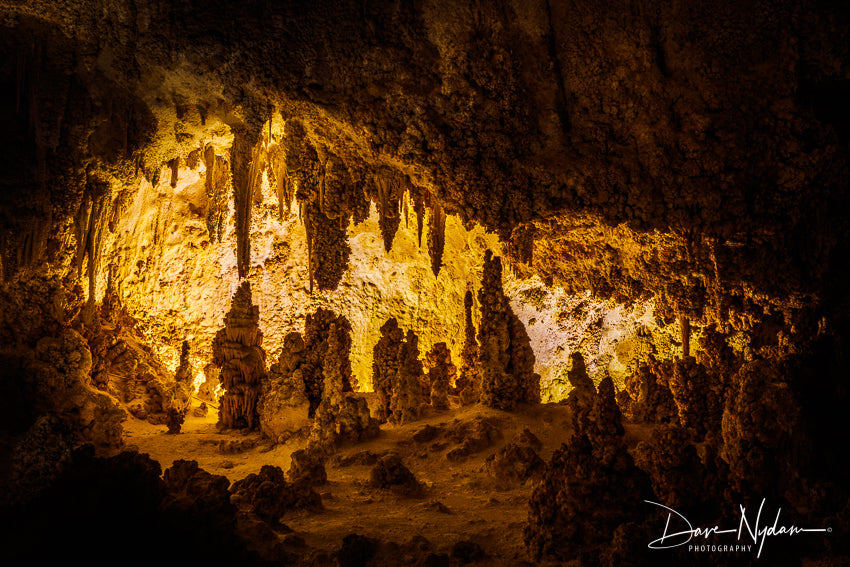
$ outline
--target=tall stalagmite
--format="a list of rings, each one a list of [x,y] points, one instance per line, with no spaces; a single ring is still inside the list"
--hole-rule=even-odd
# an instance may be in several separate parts
[[[427,377],[430,387],[430,398],[431,406],[436,409],[448,409],[448,392],[450,383],[455,379],[456,369],[451,360],[451,353],[445,342],[434,343],[432,349],[426,354],[426,362],[428,369]]]
[[[392,420],[398,423],[403,424],[420,418],[423,406],[429,404],[423,389],[424,375],[421,361],[419,360],[418,337],[412,330],[408,330],[405,342],[400,345],[398,354],[399,366],[398,378],[394,388],[391,402]]]
[[[461,365],[455,387],[456,391],[464,405],[479,402],[481,388],[481,377],[479,363],[479,346],[476,336],[476,329],[472,319],[473,295],[471,290],[467,290],[464,301],[465,313],[465,338],[461,353]]]
[[[352,373],[350,361],[351,337],[351,326],[346,317],[326,309],[320,308],[313,314],[308,314],[305,323],[304,341],[306,352],[305,360],[300,367],[310,403],[310,416],[312,417],[323,397],[323,388],[325,371],[328,365],[339,364],[339,369],[343,391],[352,391]],[[331,334],[335,334],[335,346],[341,350],[337,354],[330,351]]]
[[[373,372],[372,377],[374,390],[377,394],[380,404],[378,419],[385,422],[391,415],[390,404],[395,386],[398,380],[399,362],[399,351],[404,339],[404,331],[399,327],[396,318],[389,318],[380,329],[381,337],[373,348]]]
[[[510,409],[518,402],[540,402],[540,377],[534,371],[535,359],[525,327],[512,310],[502,287],[502,268],[500,259],[487,250],[485,254],[481,288],[478,295],[481,312],[481,321],[478,335],[480,346],[479,361],[482,374],[482,388],[481,401],[486,405],[500,409]]]
[[[229,428],[246,428],[253,429],[259,426],[257,404],[260,393],[261,381],[265,375],[265,353],[261,347],[263,335],[258,326],[259,320],[259,308],[253,304],[249,282],[244,281],[233,296],[230,310],[225,317],[225,327],[217,333],[212,345],[213,363],[221,368],[220,379],[225,392],[220,399],[219,425]]]

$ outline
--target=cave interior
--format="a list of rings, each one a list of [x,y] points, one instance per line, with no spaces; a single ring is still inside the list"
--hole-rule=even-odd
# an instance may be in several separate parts
[[[2,564],[39,565],[80,558],[91,564],[334,565],[850,565],[850,454],[847,450],[850,318],[850,9],[832,0],[720,2],[503,0],[328,1],[0,0],[0,499]],[[671,521],[689,530],[674,543],[658,539]],[[736,534],[695,534],[702,527],[736,528]],[[748,532],[757,523],[779,533]]]

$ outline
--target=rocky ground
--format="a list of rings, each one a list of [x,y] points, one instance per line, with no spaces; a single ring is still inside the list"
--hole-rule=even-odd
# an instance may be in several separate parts
[[[513,473],[492,466],[495,457],[511,442],[524,437],[543,461],[548,461],[554,451],[566,440],[572,428],[569,408],[560,404],[522,406],[517,412],[503,412],[478,405],[434,412],[421,420],[401,426],[383,424],[378,439],[342,448],[326,462],[327,484],[316,487],[324,507],[323,511],[292,510],[280,519],[292,531],[280,534],[281,538],[301,537],[310,550],[331,553],[339,549],[345,536],[354,533],[385,542],[427,544],[435,554],[460,554],[467,542],[474,542],[488,556],[487,563],[513,565],[529,560],[521,536],[528,513],[528,500],[543,467],[511,462]],[[215,408],[204,417],[188,416],[179,435],[167,435],[166,428],[135,419],[125,422],[125,443],[160,462],[164,470],[178,459],[196,460],[202,469],[235,482],[259,471],[263,465],[274,465],[288,471],[291,453],[306,446],[306,439],[296,436],[283,444],[273,444],[256,433],[217,430]],[[370,475],[374,464],[383,456],[397,453],[422,486],[419,492],[371,486]],[[635,425],[628,431],[634,442],[646,433]],[[529,479],[522,479],[528,466]],[[459,430],[470,425],[470,431]]]

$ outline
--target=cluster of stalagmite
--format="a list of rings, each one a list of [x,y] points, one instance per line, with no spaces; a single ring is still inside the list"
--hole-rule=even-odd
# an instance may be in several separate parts
[[[330,366],[337,364],[343,391],[353,391],[353,378],[350,361],[351,337],[351,326],[346,317],[324,308],[318,308],[315,313],[306,316],[304,336],[305,359],[301,367],[302,374],[310,404],[310,416],[312,417],[323,397],[324,377]],[[334,340],[332,349],[331,342],[332,334]]]
[[[261,346],[263,336],[259,328],[259,308],[252,303],[250,284],[246,280],[238,288],[232,299],[231,308],[225,317],[225,327],[216,334],[212,347],[213,363],[221,368],[220,381],[225,391],[220,400],[219,425],[229,428],[246,428],[253,429],[259,426],[257,406],[259,398],[261,382],[266,373],[265,354]]]
[[[478,295],[481,312],[480,328],[478,332],[479,352],[479,366],[481,374],[481,403],[499,409],[510,409],[518,402],[540,402],[540,377],[534,371],[534,355],[526,329],[510,307],[509,301],[502,288],[502,270],[501,259],[488,250],[485,254],[481,288]]]
[[[449,388],[457,371],[451,360],[451,354],[445,343],[436,343],[424,359],[428,369],[427,374],[419,357],[418,337],[411,329],[405,334],[394,318],[390,318],[381,328],[382,337],[373,349],[373,384],[379,400],[379,406],[376,413],[381,421],[391,421],[395,423],[406,423],[421,418],[426,408],[445,409],[449,407]]]
[[[524,532],[527,548],[534,559],[549,557],[564,561],[593,556],[602,565],[621,565],[629,554],[638,555],[646,542],[633,542],[632,533],[638,528],[633,523],[643,520],[645,500],[653,498],[650,481],[644,472],[637,468],[626,446],[621,416],[614,398],[614,387],[609,377],[600,384],[599,392],[594,392],[590,411],[582,415],[572,436],[553,456],[545,469],[542,482],[535,488],[531,498],[528,524]],[[641,546],[622,549],[617,544],[618,539]]]
[[[258,408],[261,430],[264,435],[274,440],[281,441],[310,425],[310,401],[307,396],[303,368],[308,354],[301,333],[293,332],[286,336],[278,361],[270,367],[268,374],[262,382],[262,390]]]
[[[356,442],[375,437],[379,431],[378,421],[371,416],[366,399],[345,388],[345,377],[342,371],[347,360],[347,349],[341,344],[335,323],[331,323],[329,328],[326,361],[323,370],[323,380],[322,399],[316,410],[310,440],[322,447],[328,447],[347,442]]]

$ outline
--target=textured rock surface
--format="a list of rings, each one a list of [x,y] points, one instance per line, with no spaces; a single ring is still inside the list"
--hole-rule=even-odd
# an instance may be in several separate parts
[[[258,407],[260,429],[265,436],[278,441],[283,436],[291,435],[298,431],[310,426],[310,402],[307,396],[303,370],[307,357],[304,341],[298,332],[287,334],[278,362],[271,366],[267,375],[263,381]]]
[[[379,398],[378,420],[385,421],[391,416],[391,402],[395,386],[398,382],[399,364],[399,357],[400,349],[404,341],[404,331],[399,327],[395,318],[390,318],[380,329],[381,337],[375,345],[373,351],[372,378],[372,385]]]
[[[84,338],[73,329],[66,329],[55,338],[46,337],[39,341],[24,369],[37,394],[37,413],[54,413],[73,430],[78,441],[91,443],[104,450],[119,448],[123,445],[121,424],[126,418],[126,413],[115,398],[94,388],[91,383],[91,353]]]
[[[346,390],[344,371],[346,360],[340,357],[345,350],[338,339],[339,334],[335,323],[331,323],[328,335],[326,361],[323,372],[322,398],[316,410],[310,437],[311,441],[317,444],[324,449],[330,449],[334,446],[348,442],[358,442],[378,436],[379,428],[377,420],[371,416],[366,399],[355,393]]]
[[[404,464],[401,458],[395,452],[383,457],[375,464],[370,473],[370,485],[376,488],[388,489],[404,496],[419,497],[423,496],[424,488],[414,475]]]
[[[467,290],[464,297],[464,341],[460,356],[461,364],[456,382],[455,389],[463,404],[475,403],[480,399],[481,391],[481,379],[479,361],[479,346],[476,336],[476,329],[472,318],[473,306],[473,294],[471,290]]]
[[[418,337],[412,330],[408,330],[404,342],[399,346],[398,357],[398,369],[397,380],[393,388],[393,393],[390,403],[390,419],[396,423],[402,424],[417,420],[421,417],[425,406],[430,402],[424,386],[425,378],[422,364],[419,358]]]
[[[220,399],[219,423],[224,427],[253,429],[259,426],[257,407],[260,392],[261,382],[265,375],[265,353],[261,346],[263,336],[258,327],[259,309],[252,302],[250,283],[244,281],[233,296],[230,310],[225,318],[224,328],[217,333],[213,345],[213,363],[221,368],[220,379],[225,392]]]
[[[262,519],[275,524],[286,511],[301,509],[317,510],[322,508],[321,498],[309,485],[301,483],[287,483],[283,471],[278,467],[264,464],[259,473],[249,475],[244,479],[233,484],[230,488],[231,498],[236,506],[244,506],[250,509]]]
[[[511,409],[516,402],[538,402],[540,398],[540,376],[534,373],[534,356],[525,328],[513,312],[502,288],[502,261],[488,250],[485,254],[481,289],[478,294],[481,311],[481,321],[478,332],[479,352],[479,364],[481,375],[481,403],[500,409]]]
[[[531,498],[528,524],[524,532],[526,544],[531,555],[537,559],[549,557],[564,561],[592,556],[609,549],[616,529],[625,524],[642,521],[644,500],[653,498],[649,479],[644,472],[636,467],[623,439],[623,428],[614,398],[612,381],[608,378],[602,382],[599,394],[594,400],[593,415],[579,424],[579,432],[554,453],[544,472],[542,481],[535,489]],[[636,555],[640,553],[646,542],[640,542],[640,546],[629,550]]]
[[[435,409],[448,409],[448,393],[450,384],[455,381],[456,369],[451,360],[451,354],[447,347],[445,342],[435,344],[427,354],[425,359],[425,363],[428,368],[426,379],[430,386],[430,404]]]
[[[622,398],[621,410],[628,419],[635,422],[675,423],[679,422],[678,408],[668,385],[669,379],[672,374],[672,362],[663,363],[650,358],[647,363],[642,365],[626,380],[625,389],[618,393],[618,404]]]

